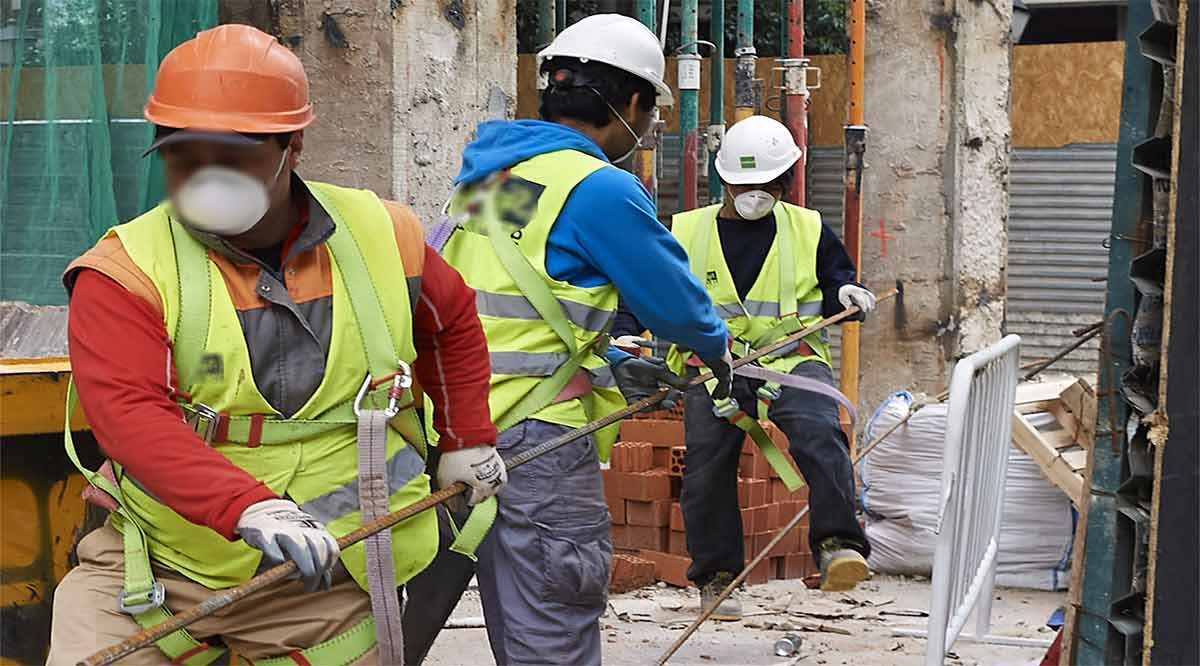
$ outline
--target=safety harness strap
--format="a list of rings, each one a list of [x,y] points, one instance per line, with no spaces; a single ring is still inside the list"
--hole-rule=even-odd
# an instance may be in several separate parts
[[[315,646],[284,656],[253,661],[253,666],[347,666],[367,654],[376,643],[375,638],[376,633],[374,619],[369,616],[361,622],[345,632]],[[402,663],[384,661],[381,653],[379,664]]]
[[[118,601],[118,609],[127,613],[144,628],[160,623],[171,615],[163,605],[165,599],[165,588],[154,579],[144,533],[124,508],[122,495],[119,486],[98,473],[88,469],[81,462],[74,444],[69,420],[77,404],[77,396],[72,379],[68,385],[64,434],[64,447],[70,460],[91,485],[107,494],[117,502],[116,515],[122,523],[124,554],[124,585]],[[181,629],[156,641],[155,645],[175,663],[191,666],[204,666],[216,660],[225,651],[195,640],[186,630]]]
[[[795,319],[791,315],[798,312],[796,284],[796,268],[793,231],[786,208],[781,205],[776,205],[774,213],[776,224],[776,259],[780,277],[779,296],[779,316],[788,319]]]
[[[721,401],[714,400],[713,414],[719,418],[724,418],[750,436],[764,457],[789,490],[793,492],[804,485],[802,479],[763,428],[759,422],[740,408],[736,399],[731,396]],[[710,395],[717,385],[717,381],[714,377],[704,384]]]
[[[169,220],[178,273],[179,307],[172,337],[172,353],[180,382],[184,383],[197,376],[201,360],[205,352],[210,323],[212,303],[210,265],[207,255],[207,249],[186,231],[177,220]]]
[[[367,537],[364,543],[369,594],[377,633],[380,662],[386,664],[403,664],[402,608],[396,586],[392,547],[392,534],[389,528]],[[359,505],[364,525],[389,514],[389,499],[390,495],[386,462],[386,439],[388,428],[388,416],[385,411],[373,409],[360,412],[358,426]]]

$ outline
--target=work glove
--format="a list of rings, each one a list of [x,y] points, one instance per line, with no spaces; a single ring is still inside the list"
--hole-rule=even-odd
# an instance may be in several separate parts
[[[306,591],[310,592],[331,587],[331,571],[341,552],[336,540],[322,524],[291,501],[283,499],[272,499],[253,504],[243,511],[237,523],[236,532],[249,545],[261,551],[268,562],[274,566],[290,560],[295,562]]]
[[[848,308],[852,306],[858,307],[864,315],[873,311],[876,306],[876,296],[869,290],[854,284],[846,284],[841,287],[838,292],[838,300],[844,308]]]
[[[466,504],[473,506],[498,493],[507,481],[508,476],[504,462],[493,445],[482,445],[469,448],[447,451],[440,454],[437,470],[437,479],[440,488],[444,489],[457,482],[462,482],[472,488]]]
[[[633,404],[659,392],[663,388],[672,389],[661,403],[663,408],[670,409],[674,407],[679,398],[679,390],[688,388],[688,381],[672,372],[661,358],[649,357],[630,357],[612,366],[612,371],[618,387],[629,404]]]
[[[723,401],[731,396],[733,378],[732,357],[730,351],[726,349],[722,357],[715,359],[702,359],[703,362],[713,374],[717,381],[717,385],[710,393],[714,401]]]

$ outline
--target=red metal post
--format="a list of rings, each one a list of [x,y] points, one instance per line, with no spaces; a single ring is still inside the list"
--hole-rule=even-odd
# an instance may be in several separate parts
[[[808,154],[808,94],[786,94],[786,123],[801,151],[801,156],[794,169],[788,199],[792,203],[802,206],[806,204],[806,169]],[[787,4],[787,50],[786,57],[790,59],[804,59],[804,0],[784,0]]]

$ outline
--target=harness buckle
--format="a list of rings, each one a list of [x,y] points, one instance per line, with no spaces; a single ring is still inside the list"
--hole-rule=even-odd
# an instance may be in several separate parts
[[[118,598],[120,611],[132,616],[136,616],[162,606],[165,600],[165,586],[160,582],[154,581],[150,590],[143,593],[132,594],[123,590]]]
[[[740,408],[738,401],[732,396],[723,400],[715,401],[712,410],[715,417],[726,419],[736,413]]]
[[[781,386],[769,384],[765,384],[756,391],[758,399],[768,403],[771,403],[780,398],[782,392]]]
[[[397,371],[392,375],[390,388],[387,393],[388,400],[387,407],[383,410],[385,415],[390,419],[400,412],[399,401],[405,391],[412,387],[413,381],[411,367],[402,360],[397,360]],[[360,416],[362,409],[362,402],[372,387],[373,377],[368,373],[355,398],[354,409],[355,417]]]
[[[214,441],[220,425],[221,416],[219,412],[202,403],[195,403],[190,406],[191,413],[185,420],[188,424],[205,442],[210,444]]]

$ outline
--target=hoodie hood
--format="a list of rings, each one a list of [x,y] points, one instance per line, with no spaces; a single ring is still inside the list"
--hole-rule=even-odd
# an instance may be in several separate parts
[[[585,134],[561,124],[537,120],[498,121],[485,121],[478,126],[476,138],[467,145],[463,153],[462,166],[454,182],[455,186],[477,182],[495,172],[512,166],[537,155],[565,149],[576,150],[606,161],[608,159],[598,145]]]

